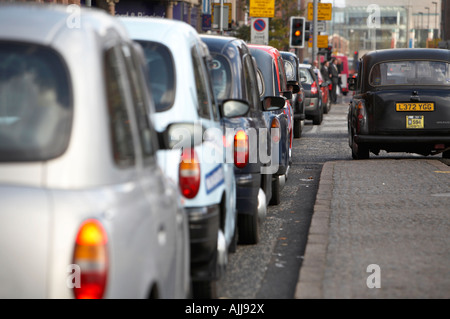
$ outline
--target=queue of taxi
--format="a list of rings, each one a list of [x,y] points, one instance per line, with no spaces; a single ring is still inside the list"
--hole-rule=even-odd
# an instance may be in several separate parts
[[[81,7],[82,23],[75,26],[71,24],[70,14],[63,5],[18,4],[2,3],[0,10],[0,199],[2,203],[0,214],[0,298],[75,298],[80,299],[97,298],[217,298],[216,283],[226,270],[228,255],[236,250],[237,245],[257,244],[268,206],[280,204],[280,194],[291,164],[294,114],[292,109],[293,95],[301,90],[296,83],[288,85],[281,55],[275,48],[253,48],[277,63],[277,74],[268,73],[243,40],[221,36],[206,38],[185,22],[160,18],[116,18],[99,9]]]

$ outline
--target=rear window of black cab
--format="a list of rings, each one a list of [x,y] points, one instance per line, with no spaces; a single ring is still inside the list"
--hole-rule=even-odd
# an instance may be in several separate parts
[[[144,51],[146,61],[148,68],[147,80],[155,105],[156,112],[160,112],[168,110],[173,106],[175,98],[175,74],[174,61],[170,50],[162,44],[150,41],[142,41],[137,41],[142,47]]]
[[[445,61],[413,60],[401,60],[399,61],[388,61],[375,64],[371,69],[369,75],[369,84],[372,86],[393,86],[397,85],[416,86],[428,85],[441,86],[450,86],[450,64]]]
[[[73,105],[70,80],[67,68],[61,56],[55,51],[47,47],[31,44],[0,41],[0,161],[5,162],[38,161],[48,160],[60,156],[67,147],[70,135],[73,111]]]

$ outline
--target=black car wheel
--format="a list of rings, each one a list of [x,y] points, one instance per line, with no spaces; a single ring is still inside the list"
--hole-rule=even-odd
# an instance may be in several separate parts
[[[358,144],[354,142],[352,144],[352,158],[356,160],[363,159],[369,159],[369,149],[367,146]]]
[[[274,180],[272,182],[272,195],[271,199],[269,203],[271,205],[277,205],[281,202],[280,197],[281,197],[280,190],[281,187],[280,186],[279,176],[276,176]]]
[[[294,120],[294,138],[299,138],[301,137],[302,129],[301,120]]]
[[[239,244],[257,244],[259,240],[259,220],[257,208],[250,214],[238,214],[238,228],[239,234],[238,238],[239,240]]]
[[[318,109],[316,113],[313,117],[313,124],[316,125],[320,125],[322,123],[323,117],[323,107],[321,102],[319,100],[319,105]]]
[[[442,158],[444,158],[449,159],[450,157],[450,150],[446,151],[445,150],[442,154]]]
[[[193,298],[196,299],[217,299],[217,294],[216,281],[210,280],[205,280],[203,281],[194,281],[193,284]]]

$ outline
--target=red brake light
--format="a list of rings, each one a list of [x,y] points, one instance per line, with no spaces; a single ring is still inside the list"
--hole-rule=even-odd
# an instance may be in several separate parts
[[[103,297],[105,291],[108,268],[107,247],[108,239],[105,231],[102,225],[98,220],[92,219],[87,219],[80,227],[76,239],[73,259],[73,263],[79,265],[81,270],[80,279],[80,288],[74,288],[74,294],[76,299],[99,299]]]
[[[243,130],[239,130],[236,134],[234,138],[234,162],[236,166],[236,167],[241,168],[245,167],[247,164],[249,160],[249,139],[247,134]]]
[[[314,81],[311,85],[311,93],[313,94],[317,94],[318,92],[316,81]]]
[[[179,167],[179,185],[181,192],[183,196],[190,199],[195,197],[199,191],[200,185],[200,166],[198,160],[197,155],[194,149],[189,148],[185,148],[182,153],[181,157],[181,161]]]
[[[274,143],[278,143],[280,140],[281,133],[280,130],[280,123],[278,119],[276,118],[274,118],[271,123],[271,127],[272,141]]]

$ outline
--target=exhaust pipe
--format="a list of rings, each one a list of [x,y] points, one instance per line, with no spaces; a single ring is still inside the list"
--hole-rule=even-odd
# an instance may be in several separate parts
[[[258,194],[258,216],[260,220],[266,219],[265,218],[267,214],[267,199],[264,191],[260,188]]]

